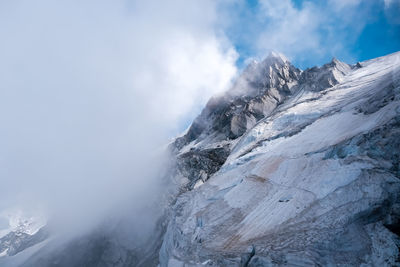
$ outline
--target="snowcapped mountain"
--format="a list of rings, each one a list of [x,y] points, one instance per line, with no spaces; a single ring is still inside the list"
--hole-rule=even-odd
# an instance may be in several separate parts
[[[400,52],[387,56],[351,65],[333,59],[330,63],[302,71],[294,67],[283,56],[272,54],[262,62],[250,64],[228,94],[211,99],[201,114],[194,122],[185,136],[178,138],[174,144],[180,173],[188,179],[187,186],[189,190],[179,196],[173,210],[160,254],[161,266],[272,266],[359,265],[390,266],[399,264],[400,173]]]
[[[0,215],[0,257],[12,256],[44,240],[49,236],[46,230],[46,219],[38,214],[29,214],[19,209],[11,209],[3,211]]]
[[[272,53],[261,62],[254,61],[246,68],[230,90],[212,98],[184,135],[175,139],[169,146],[172,160],[162,179],[167,188],[156,205],[145,208],[141,216],[150,211],[155,213],[151,223],[129,214],[106,221],[90,233],[61,242],[55,238],[50,238],[44,226],[23,219],[32,231],[25,231],[23,237],[9,227],[0,235],[0,266],[158,266],[326,266],[394,266],[400,264],[400,59],[399,53],[350,65],[335,59],[320,67],[314,67],[303,71],[292,65],[286,57],[278,53]]]

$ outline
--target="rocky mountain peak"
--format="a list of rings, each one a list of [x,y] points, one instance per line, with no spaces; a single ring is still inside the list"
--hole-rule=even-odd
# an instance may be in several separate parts
[[[274,108],[288,96],[292,94],[292,89],[297,83],[301,75],[301,71],[292,65],[284,55],[276,52],[271,52],[268,57],[260,62],[254,61],[249,64],[238,78],[232,88],[223,95],[211,98],[202,112],[196,119],[185,136],[176,141],[178,150],[195,139],[198,141],[208,138],[212,138],[214,142],[229,139],[234,139],[242,135],[245,131],[251,127],[259,120],[270,114]]]
[[[264,60],[265,61],[269,61],[273,60],[282,62],[283,63],[289,63],[290,65],[290,62],[287,57],[283,54],[279,52],[273,51],[272,50]]]
[[[333,86],[341,82],[344,77],[351,71],[352,67],[346,63],[342,62],[335,58],[333,58],[330,62],[320,67],[313,67],[305,70],[302,74],[299,81],[300,87],[305,90],[312,91],[320,91]]]
[[[247,66],[232,88],[228,92],[228,94],[234,97],[253,96],[260,95],[270,88],[285,89],[284,85],[298,79],[301,71],[292,65],[288,59],[282,54],[275,52],[271,52],[265,59],[260,62],[254,61]]]

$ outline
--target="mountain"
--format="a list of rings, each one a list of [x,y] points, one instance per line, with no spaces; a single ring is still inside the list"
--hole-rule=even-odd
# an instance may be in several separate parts
[[[351,65],[333,59],[330,63],[302,71],[293,66],[287,59],[278,54],[272,54],[263,61],[250,64],[229,92],[211,100],[183,137],[178,138],[172,146],[176,154],[179,172],[187,178],[187,191],[179,196],[173,209],[160,253],[160,266],[251,266],[380,265],[386,266],[399,265],[400,167],[400,52],[387,56]]]
[[[400,52],[351,65],[335,59],[325,65],[304,70],[297,69],[283,54],[272,53],[262,61],[250,63],[226,93],[212,97],[184,135],[177,138],[168,146],[169,163],[160,178],[164,191],[158,193],[157,202],[144,207],[139,216],[132,215],[128,209],[102,223],[92,231],[83,235],[61,240],[53,235],[47,226],[22,234],[10,230],[0,237],[0,266],[175,266],[400,266]]]

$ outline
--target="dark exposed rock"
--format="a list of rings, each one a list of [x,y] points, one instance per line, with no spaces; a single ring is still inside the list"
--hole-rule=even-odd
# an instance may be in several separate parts
[[[221,147],[205,149],[201,150],[193,149],[188,152],[182,154],[178,156],[177,161],[177,166],[182,175],[188,178],[190,181],[189,187],[192,188],[197,180],[201,179],[201,180],[205,181],[214,173],[219,169],[229,155],[230,150],[228,145],[226,145]]]
[[[254,246],[250,246],[248,250],[248,252],[242,254],[241,259],[240,265],[241,267],[245,267],[249,266],[249,263],[254,255],[255,255],[255,248]]]
[[[305,90],[316,91],[321,91],[325,89],[329,88],[339,83],[338,79],[350,71],[350,67],[349,65],[338,60],[334,58],[331,62],[326,64],[321,67],[315,67],[305,70],[301,75],[299,82],[299,86]]]

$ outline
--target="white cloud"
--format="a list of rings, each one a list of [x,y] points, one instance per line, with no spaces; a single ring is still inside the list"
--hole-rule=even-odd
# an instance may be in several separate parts
[[[236,72],[236,52],[225,38],[216,32],[216,4],[212,0],[186,1],[181,0],[165,1],[60,1],[42,0],[36,1],[18,0],[0,2],[0,34],[2,38],[0,45],[0,148],[0,209],[18,203],[41,202],[52,212],[68,214],[70,218],[86,214],[94,217],[113,205],[122,196],[128,194],[141,195],[153,184],[145,175],[146,158],[177,126],[186,115],[202,106],[211,95],[227,88]]]
[[[334,56],[350,62],[355,60],[354,55],[349,52],[367,23],[374,18],[371,14],[375,4],[373,1],[365,2],[358,0],[353,0],[305,1],[297,4],[292,0],[258,0],[258,7],[254,13],[253,17],[246,17],[247,20],[256,20],[252,24],[250,38],[255,41],[251,45],[258,57],[264,57],[270,50],[279,51],[287,55],[289,59],[296,62],[297,64],[314,62],[313,64],[324,63]]]
[[[397,0],[383,0],[386,8],[390,7],[391,4]]]
[[[400,24],[400,0],[384,0],[385,13],[386,17],[391,24]]]
[[[344,10],[342,9],[352,7],[359,5],[361,2],[361,0],[329,0],[329,5],[338,11]]]
[[[265,28],[261,32],[260,36],[257,43],[260,53],[264,54],[271,50],[276,50],[285,54],[290,58],[312,51],[315,54],[322,53],[321,36],[318,32],[322,20],[315,6],[310,3],[306,3],[300,8],[295,7],[292,1],[288,0],[279,1],[275,0],[265,0],[260,2],[262,8],[259,14],[260,20],[264,20],[266,24]]]

